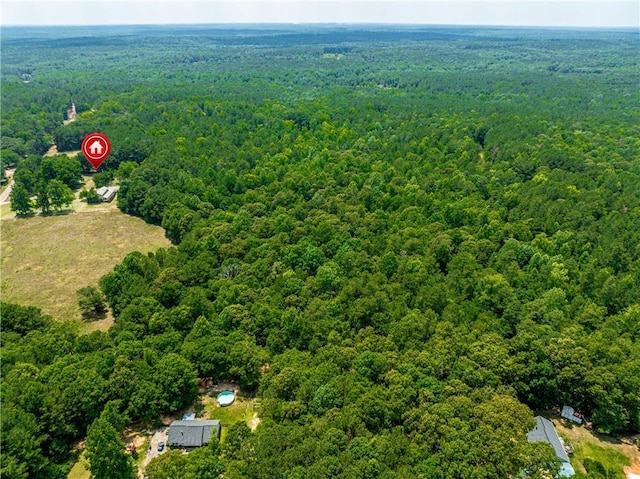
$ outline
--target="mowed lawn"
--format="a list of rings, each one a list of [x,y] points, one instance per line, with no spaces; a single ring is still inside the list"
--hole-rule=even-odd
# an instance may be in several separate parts
[[[40,307],[44,312],[59,320],[81,318],[77,303],[76,290],[88,285],[97,285],[100,278],[107,273],[129,253],[136,250],[145,253],[169,246],[169,242],[164,236],[164,231],[159,227],[146,224],[143,220],[123,214],[113,206],[109,209],[101,208],[48,217],[37,216],[23,219],[3,219],[0,223],[0,269],[1,279],[0,286],[3,301]],[[109,319],[87,326],[91,329],[106,327]]]
[[[205,395],[201,400],[202,407],[204,411],[202,419],[216,419],[220,421],[221,425],[221,443],[225,440],[229,427],[237,422],[244,421],[253,431],[260,421],[255,411],[252,398],[242,398],[237,396],[232,405],[223,407],[219,406],[215,397]]]
[[[205,416],[211,419],[216,419],[220,421],[222,426],[228,427],[236,423],[244,420],[248,423],[253,415],[253,403],[252,399],[244,399],[236,396],[234,403],[229,406],[220,407],[215,397],[204,396],[202,403],[206,412]]]
[[[598,461],[606,467],[615,471],[618,478],[625,479],[627,471],[640,474],[640,451],[628,438],[624,440],[607,436],[595,434],[593,431],[582,426],[573,425],[565,421],[553,419],[559,434],[570,442],[574,448],[574,452],[570,459],[572,464],[578,473],[585,474],[584,461],[587,458]]]

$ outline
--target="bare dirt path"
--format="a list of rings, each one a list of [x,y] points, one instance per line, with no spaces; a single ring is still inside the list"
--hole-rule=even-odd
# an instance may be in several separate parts
[[[14,181],[15,180],[11,179],[5,190],[0,194],[0,204],[10,203],[10,194],[12,190],[14,182]]]
[[[43,156],[46,157],[50,157],[54,156],[58,154],[57,147],[54,143],[53,145],[51,145],[49,149]]]
[[[5,188],[0,195],[0,204],[10,203],[9,197],[14,183],[13,178],[12,178],[16,168],[8,168],[5,170],[5,174],[9,181],[9,182]]]
[[[258,416],[258,413],[256,412],[255,411],[252,417],[249,421],[249,426],[252,431],[256,431],[255,430],[259,424],[260,424],[261,420]]]
[[[56,145],[54,143],[49,149],[43,156],[46,157],[51,157],[55,156],[59,154],[61,155],[63,154],[71,158],[72,158],[78,155],[81,151],[82,150],[74,150],[59,152]]]

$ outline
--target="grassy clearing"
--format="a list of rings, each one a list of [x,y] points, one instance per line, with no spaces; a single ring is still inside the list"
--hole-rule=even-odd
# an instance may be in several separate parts
[[[565,421],[553,419],[559,434],[573,445],[574,453],[570,456],[571,462],[579,477],[587,477],[583,461],[588,458],[600,462],[609,470],[615,471],[618,479],[625,479],[625,472],[635,472],[640,471],[640,452],[636,446],[618,439],[601,435],[597,435],[585,427],[569,424]]]
[[[90,479],[90,472],[87,467],[86,461],[82,455],[74,465],[67,476],[67,479]]]
[[[251,399],[244,399],[236,397],[236,399],[232,405],[224,407],[219,406],[215,397],[205,397],[202,401],[205,411],[205,416],[212,419],[220,420],[222,426],[226,426],[227,427],[237,422],[244,420],[248,422],[253,415],[253,407]]]
[[[80,332],[84,334],[88,334],[94,331],[104,331],[108,330],[113,323],[114,319],[111,313],[112,312],[108,312],[104,318],[90,321],[84,322],[82,328]]]
[[[99,279],[107,273],[129,253],[136,250],[145,253],[169,245],[162,229],[145,223],[140,219],[120,213],[113,204],[93,207],[83,204],[84,212],[44,217],[36,216],[31,218],[4,220],[0,223],[2,233],[0,243],[2,253],[0,266],[2,297],[4,301],[40,307],[43,311],[57,319],[81,319],[77,305],[76,290],[88,285],[97,285]],[[88,329],[103,329],[110,324],[109,317],[102,321],[88,324]]]
[[[577,462],[580,466],[582,471],[584,471],[584,460],[587,458],[598,461],[602,464],[609,470],[615,471],[618,479],[625,479],[624,467],[630,465],[631,461],[620,451],[590,443],[587,443],[577,447],[573,455],[574,462]]]
[[[221,421],[221,432],[220,441],[224,442],[229,427],[233,424],[244,420],[249,427],[253,429],[252,424],[254,414],[253,403],[253,399],[250,398],[246,399],[236,397],[236,399],[232,405],[224,407],[219,406],[215,397],[205,396],[201,401],[203,409],[203,418],[208,419],[216,419]]]
[[[0,219],[13,219],[15,218],[15,214],[11,209],[10,203],[5,203],[1,205],[0,206]]]
[[[88,463],[83,454],[73,466],[66,479],[90,479],[91,475],[88,467]],[[134,462],[139,469],[143,468],[142,467],[145,455],[145,452],[149,446],[150,442],[149,438],[144,438],[142,443],[138,447],[138,455]]]
[[[75,198],[71,205],[67,208],[58,212],[52,214],[51,216],[61,216],[69,214],[73,212],[99,212],[118,211],[117,206],[117,201],[113,201],[109,203],[103,203],[91,205],[86,202],[86,200],[81,200],[79,197],[82,188],[90,189],[94,184],[92,176],[84,175],[82,185],[78,190],[74,192]],[[0,205],[0,220],[16,219],[15,213],[11,210],[10,203],[8,202]],[[33,217],[41,217],[40,213],[36,213]]]

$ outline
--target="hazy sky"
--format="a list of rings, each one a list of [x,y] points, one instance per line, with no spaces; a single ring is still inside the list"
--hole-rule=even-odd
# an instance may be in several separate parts
[[[640,0],[497,0],[412,0],[408,1],[370,0],[215,0],[193,1],[139,0],[94,0],[72,1],[48,0],[33,1],[25,0],[1,0],[1,25],[75,25],[229,23],[395,23],[428,24],[584,26],[608,27],[613,26],[640,27]]]

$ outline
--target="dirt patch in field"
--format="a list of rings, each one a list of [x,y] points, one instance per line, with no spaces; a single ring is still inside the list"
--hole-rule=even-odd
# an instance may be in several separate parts
[[[254,431],[256,431],[255,430],[261,421],[259,417],[258,416],[258,412],[254,413],[252,418],[249,420],[248,424],[251,430]]]
[[[71,158],[75,157],[82,151],[80,150],[74,150],[59,152],[56,145],[54,144],[52,145],[51,145],[49,149],[43,156],[46,157],[52,157],[58,155],[65,155]]]

